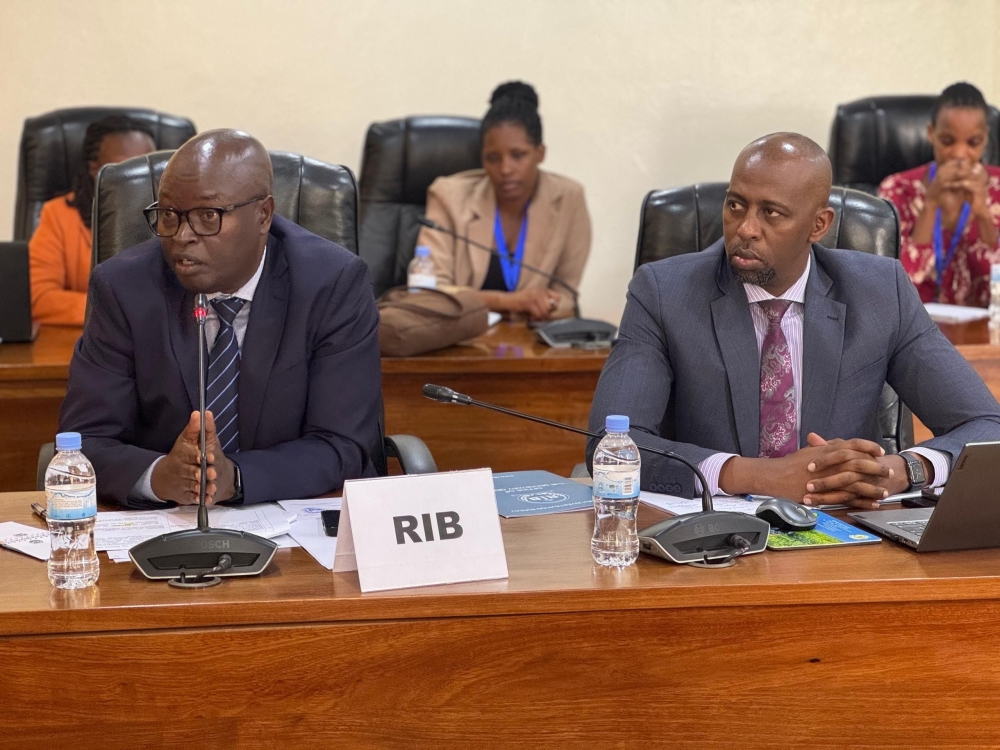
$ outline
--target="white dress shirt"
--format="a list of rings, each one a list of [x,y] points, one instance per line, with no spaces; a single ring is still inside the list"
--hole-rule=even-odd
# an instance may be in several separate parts
[[[215,293],[208,295],[209,302],[215,299],[233,297],[245,300],[244,304],[233,320],[233,327],[238,346],[242,348],[248,324],[251,304],[263,270],[266,257],[266,245],[259,266],[250,280],[233,294]],[[132,488],[131,495],[138,499],[150,501],[160,501],[153,491],[151,485],[151,477],[156,464],[164,457],[161,456],[154,460]],[[205,323],[206,343],[210,352],[219,333],[220,327],[219,317],[213,305],[209,304]]]
[[[805,270],[796,282],[784,293],[776,297],[757,285],[743,284],[749,304],[757,341],[758,353],[760,356],[768,325],[767,316],[758,302],[780,298],[791,302],[780,323],[782,331],[786,339],[791,357],[795,404],[797,445],[802,446],[801,421],[803,351],[803,323],[805,296],[812,260],[810,253]],[[699,468],[705,476],[712,494],[725,494],[719,486],[719,477],[723,465],[738,454],[724,453],[715,453],[699,463]],[[930,486],[939,486],[946,483],[950,469],[950,462],[941,452],[931,449],[915,447],[906,450],[927,458],[934,468],[934,479]],[[695,478],[696,491],[701,492],[700,482]]]

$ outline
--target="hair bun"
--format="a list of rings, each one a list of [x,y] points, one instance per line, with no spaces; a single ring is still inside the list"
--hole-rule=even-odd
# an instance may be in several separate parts
[[[490,104],[495,105],[500,101],[504,99],[514,99],[523,101],[529,104],[532,108],[537,109],[539,102],[538,96],[534,88],[529,84],[519,81],[510,81],[497,86],[493,92],[490,99]]]

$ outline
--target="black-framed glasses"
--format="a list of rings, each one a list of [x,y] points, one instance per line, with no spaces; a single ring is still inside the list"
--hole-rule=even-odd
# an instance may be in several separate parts
[[[200,236],[212,236],[221,232],[223,215],[244,206],[267,199],[271,195],[265,195],[225,207],[197,207],[184,211],[168,208],[160,208],[157,201],[142,211],[151,230],[159,237],[173,237],[180,229],[182,221],[186,219],[193,232]]]

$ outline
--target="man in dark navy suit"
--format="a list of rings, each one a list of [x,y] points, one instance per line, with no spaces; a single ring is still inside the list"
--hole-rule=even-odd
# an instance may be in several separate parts
[[[253,503],[284,498],[316,496],[340,488],[346,479],[375,475],[370,453],[379,439],[380,367],[377,337],[378,317],[366,265],[349,251],[273,214],[271,161],[262,144],[238,131],[220,130],[199,134],[175,152],[161,178],[157,202],[145,212],[156,237],[96,266],[90,282],[90,316],[74,354],[59,429],[83,433],[83,450],[96,468],[100,498],[136,507],[151,507],[168,500],[184,504],[197,502],[200,480],[197,326],[193,314],[195,294],[208,294],[207,459],[208,501]]]

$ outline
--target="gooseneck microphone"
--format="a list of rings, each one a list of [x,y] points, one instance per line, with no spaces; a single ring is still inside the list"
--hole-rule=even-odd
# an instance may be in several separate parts
[[[690,468],[701,483],[702,493],[702,512],[673,516],[639,531],[640,550],[679,563],[686,563],[706,567],[719,567],[731,565],[737,556],[761,552],[765,549],[770,528],[767,522],[753,515],[714,510],[707,480],[696,464],[674,452],[642,445],[636,442],[638,450],[676,460]],[[469,396],[440,385],[426,384],[422,390],[423,396],[438,402],[475,406],[575,433],[595,438],[603,438],[604,434],[575,427],[474,399]]]
[[[574,315],[571,319],[553,321],[540,326],[537,330],[539,337],[550,346],[566,348],[572,346],[587,348],[603,348],[609,346],[614,339],[617,332],[617,327],[602,321],[581,318],[579,304],[579,291],[558,277],[534,266],[521,262],[519,267],[543,277],[567,291],[572,298]],[[416,222],[435,231],[441,232],[499,258],[504,257],[498,249],[480,243],[465,235],[460,234],[424,216],[418,216]]]
[[[603,438],[604,434],[583,429],[531,415],[473,399],[469,396],[440,385],[426,384],[422,390],[423,395],[429,399],[445,403],[452,403],[477,406],[501,413],[594,438]],[[636,443],[637,447],[642,451],[676,460],[691,469],[699,480],[702,487],[702,511],[707,513],[714,512],[712,500],[707,481],[698,466],[684,457],[670,451],[644,446]]]
[[[207,343],[205,327],[207,318],[207,296],[202,293],[197,295],[194,312],[199,332],[198,362],[199,376],[199,402],[200,424],[199,436],[200,460],[200,479],[198,521],[198,529],[203,531],[208,529],[208,514],[206,502],[207,478],[206,408],[206,369],[205,357],[207,349]]]
[[[206,393],[206,360],[207,344],[205,326],[208,314],[208,302],[205,294],[198,294],[195,301],[194,314],[198,329],[198,408],[200,416],[199,444],[200,456],[200,478],[197,528],[168,533],[143,542],[128,551],[134,563],[147,578],[155,580],[167,579],[170,585],[179,588],[204,588],[221,583],[222,577],[258,575],[269,565],[278,547],[274,542],[247,532],[225,529],[212,529],[209,525],[206,498],[207,488]]]

